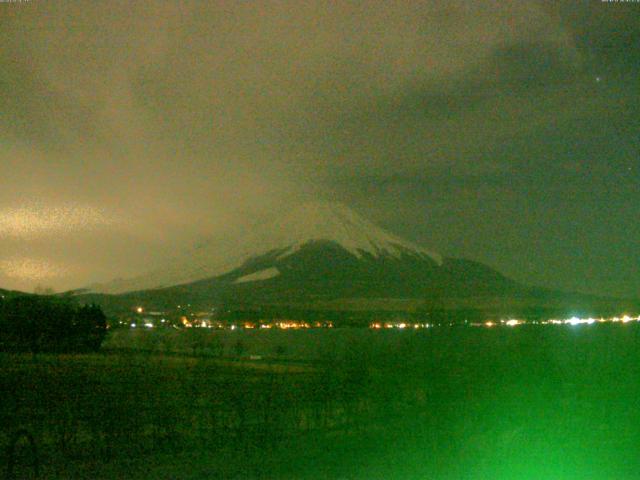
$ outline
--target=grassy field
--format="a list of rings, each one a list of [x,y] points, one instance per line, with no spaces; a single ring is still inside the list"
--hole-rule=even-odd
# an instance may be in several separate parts
[[[99,354],[58,356],[0,354],[0,444],[4,452],[12,433],[23,427],[36,439],[41,478],[199,479],[203,478],[326,479],[600,479],[623,480],[640,478],[640,327],[630,324],[500,328],[496,329],[446,328],[417,331],[326,330],[249,332],[177,331],[119,331],[112,334]],[[30,478],[28,449],[21,445],[16,451],[15,478]]]

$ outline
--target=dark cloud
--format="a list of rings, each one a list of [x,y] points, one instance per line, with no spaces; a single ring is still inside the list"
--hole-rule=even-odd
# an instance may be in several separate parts
[[[631,246],[621,234],[614,234],[606,248],[599,246],[609,228],[592,220],[588,209],[611,216],[611,205],[617,205],[617,227],[632,223],[638,196],[630,187],[638,178],[637,110],[638,31],[636,6],[586,2],[490,1],[461,3],[401,1],[387,2],[32,2],[0,4],[0,132],[0,214],[36,203],[96,212],[115,221],[96,231],[77,225],[17,240],[0,233],[0,257],[6,261],[32,258],[23,271],[49,261],[61,273],[50,281],[57,289],[133,273],[161,261],[166,253],[206,235],[222,235],[240,231],[248,219],[304,198],[321,196],[345,200],[395,230],[437,249],[486,261],[525,280],[571,288],[637,295],[640,279],[614,280],[616,268],[623,268]],[[575,266],[554,277],[555,261],[565,250],[594,252],[596,261],[576,259]],[[587,223],[593,238],[584,245],[559,227]],[[35,280],[0,273],[1,284],[29,289]],[[527,269],[516,267],[533,247],[540,250],[539,263]],[[546,221],[555,231],[553,241],[540,234]]]

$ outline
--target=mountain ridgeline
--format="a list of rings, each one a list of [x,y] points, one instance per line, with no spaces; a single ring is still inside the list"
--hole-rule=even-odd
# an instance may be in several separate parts
[[[343,205],[322,203],[302,206],[271,224],[252,230],[226,248],[214,242],[204,244],[172,260],[167,266],[134,278],[91,287],[80,294],[81,300],[99,303],[108,311],[124,311],[136,304],[162,309],[170,309],[180,304],[192,304],[194,308],[207,309],[219,305],[241,308],[276,306],[308,310],[404,310],[413,312],[428,309],[476,311],[475,316],[513,315],[540,316],[577,312],[599,314],[618,313],[619,302],[586,295],[564,293],[523,285],[480,263],[464,259],[446,258],[396,236],[374,225]]]

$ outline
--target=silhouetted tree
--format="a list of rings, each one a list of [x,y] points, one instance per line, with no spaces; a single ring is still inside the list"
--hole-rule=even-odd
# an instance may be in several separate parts
[[[73,332],[77,345],[94,351],[98,350],[106,334],[107,323],[106,318],[100,307],[93,305],[85,305],[77,309],[73,318]]]
[[[37,285],[34,289],[34,294],[39,295],[51,295],[55,294],[55,290],[51,287],[41,286],[43,285]]]
[[[28,350],[34,352],[43,351],[67,351],[98,350],[106,334],[106,317],[100,308],[94,305],[88,306],[75,306],[67,300],[50,296],[22,295],[3,301],[0,305],[0,348],[8,349]]]

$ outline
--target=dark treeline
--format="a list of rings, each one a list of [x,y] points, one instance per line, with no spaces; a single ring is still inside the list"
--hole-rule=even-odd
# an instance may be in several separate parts
[[[63,298],[38,295],[23,295],[7,299],[0,299],[0,350],[10,350],[38,352],[44,351],[57,352],[91,351],[99,348],[106,334],[106,318],[100,307],[94,305],[86,306],[78,306]]]

